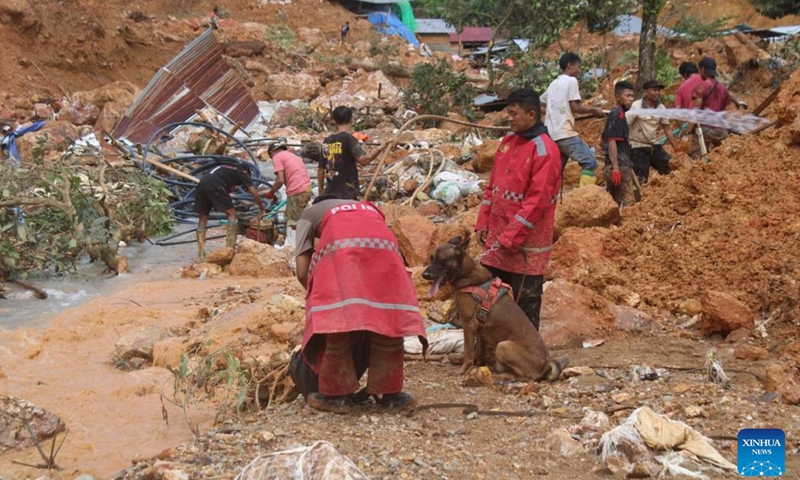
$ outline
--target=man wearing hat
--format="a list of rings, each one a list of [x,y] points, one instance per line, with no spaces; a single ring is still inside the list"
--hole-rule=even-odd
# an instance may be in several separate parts
[[[705,57],[698,62],[699,72],[703,82],[697,89],[693,97],[693,105],[695,109],[711,110],[717,112],[724,111],[729,104],[733,104],[740,108],[747,109],[747,104],[743,101],[738,100],[728,89],[728,88],[717,80],[717,63],[712,57]],[[722,128],[702,126],[703,137],[708,151],[721,144],[722,140],[728,137],[728,131]],[[691,155],[696,158],[700,156],[700,146],[696,136],[692,136]]]
[[[287,147],[286,139],[280,137],[268,147],[267,153],[272,160],[276,179],[271,188],[264,196],[269,199],[273,199],[276,193],[282,186],[286,186],[287,203],[285,212],[286,224],[286,236],[284,246],[290,245],[294,248],[295,231],[299,219],[311,198],[311,183],[309,175],[302,158],[289,151]]]
[[[673,137],[671,122],[667,119],[626,112],[626,118],[629,128],[629,137],[632,150],[632,159],[634,171],[641,184],[648,181],[650,167],[654,168],[660,175],[666,175],[670,173],[669,161],[670,157],[665,150],[659,140],[662,135],[666,135],[667,140],[672,148],[673,152],[677,154],[680,150],[677,140]],[[640,109],[664,109],[665,107],[661,102],[661,93],[664,85],[654,80],[649,80],[643,83],[643,98],[633,102],[631,110]]]

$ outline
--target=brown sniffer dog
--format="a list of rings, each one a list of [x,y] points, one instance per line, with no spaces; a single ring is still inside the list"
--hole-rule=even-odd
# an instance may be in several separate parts
[[[455,289],[455,309],[464,330],[464,357],[461,373],[465,373],[474,365],[486,365],[502,372],[509,371],[519,377],[535,380],[556,380],[568,363],[568,358],[551,360],[547,349],[539,333],[509,293],[502,295],[488,312],[484,320],[480,320],[479,309],[481,303],[463,288],[484,286],[492,280],[492,275],[487,269],[466,254],[469,238],[463,241],[460,237],[455,237],[445,244],[438,247],[431,256],[429,264],[423,272],[422,277],[433,282],[430,295],[434,295],[441,285],[449,282]]]

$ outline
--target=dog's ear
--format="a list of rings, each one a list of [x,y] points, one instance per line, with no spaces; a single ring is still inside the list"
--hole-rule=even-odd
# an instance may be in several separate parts
[[[459,243],[458,249],[463,252],[466,252],[470,242],[471,237],[467,236],[464,240]]]
[[[462,240],[461,236],[458,236],[451,239],[450,239],[448,243],[453,245],[457,246],[461,245],[462,241]]]

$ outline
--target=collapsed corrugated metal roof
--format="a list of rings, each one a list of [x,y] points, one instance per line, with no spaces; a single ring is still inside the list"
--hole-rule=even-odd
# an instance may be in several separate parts
[[[237,73],[231,67],[223,56],[223,49],[216,41],[212,30],[207,30],[185,48],[166,65],[157,72],[111,133],[113,137],[137,143],[146,143],[156,131],[167,124],[186,120],[192,117],[196,111],[211,106],[232,121],[246,126],[254,120],[259,112],[258,106],[249,94]]]

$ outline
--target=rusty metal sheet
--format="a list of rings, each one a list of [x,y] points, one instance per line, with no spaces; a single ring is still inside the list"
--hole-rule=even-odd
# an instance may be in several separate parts
[[[243,125],[249,125],[259,114],[258,106],[249,94],[240,77],[223,56],[223,49],[217,42],[212,31],[208,30],[193,41],[155,74],[136,100],[128,109],[111,134],[115,138],[128,140],[135,143],[144,143],[159,129],[167,124],[189,120],[200,108],[212,107],[234,121]]]

